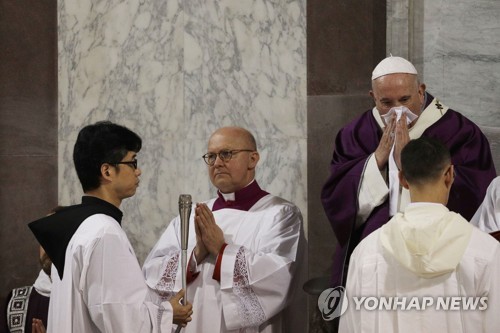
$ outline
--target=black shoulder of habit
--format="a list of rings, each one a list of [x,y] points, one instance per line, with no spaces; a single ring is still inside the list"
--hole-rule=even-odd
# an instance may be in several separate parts
[[[120,225],[123,214],[117,207],[108,202],[92,196],[83,196],[81,204],[67,207],[52,215],[39,219],[28,224],[29,227],[57,269],[60,278],[62,281],[64,270],[66,249],[71,239],[83,221],[89,217],[96,214],[104,214],[114,218]]]

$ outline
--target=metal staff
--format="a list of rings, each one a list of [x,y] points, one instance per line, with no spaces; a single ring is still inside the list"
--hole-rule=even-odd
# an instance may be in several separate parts
[[[182,287],[186,293],[182,299],[182,304],[185,305],[187,304],[187,283],[186,279],[187,263],[187,252],[189,233],[189,220],[191,212],[192,204],[192,200],[191,195],[187,194],[181,194],[179,197],[179,210],[181,230],[181,263],[182,283]],[[176,333],[179,333],[182,328],[179,324],[176,330]]]

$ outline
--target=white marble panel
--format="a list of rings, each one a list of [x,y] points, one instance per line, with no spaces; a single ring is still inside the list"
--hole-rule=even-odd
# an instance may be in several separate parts
[[[206,138],[213,130],[222,125],[237,125],[249,128],[252,132],[261,131],[276,137],[297,137],[305,138],[306,132],[306,54],[305,31],[305,1],[220,1],[216,0],[202,1],[186,0],[185,5],[186,37],[185,36],[186,72],[185,81],[186,87],[185,106],[191,127],[189,135],[196,138]]]
[[[65,140],[84,124],[104,119],[119,118],[125,114],[131,123],[151,124],[165,130],[172,131],[177,129],[177,125],[182,119],[182,73],[183,49],[181,7],[174,1],[156,1],[144,3],[137,1],[89,1],[83,0],[78,2],[66,1],[59,1],[59,81],[60,139]]]
[[[78,203],[82,193],[72,162],[72,150],[78,131],[85,125],[101,120],[109,120],[127,126],[143,138],[143,148],[139,154],[139,164],[142,172],[140,186],[135,196],[122,202],[123,223],[141,263],[170,220],[178,213],[178,194],[190,193],[195,201],[202,201],[215,196],[215,190],[208,179],[206,166],[200,157],[205,153],[208,136],[217,128],[228,125],[244,126],[253,132],[261,145],[262,160],[259,164],[257,178],[264,189],[297,203],[306,217],[306,210],[306,43],[305,0],[287,1],[185,1],[83,0],[78,2],[59,0],[59,199],[62,204]]]
[[[177,200],[166,199],[176,196],[179,176],[183,169],[177,158],[184,159],[184,149],[172,139],[184,132],[183,119],[183,33],[182,7],[178,1],[84,1],[59,1],[58,15],[59,19],[59,121],[60,156],[59,175],[60,200],[62,204],[78,203],[82,193],[72,164],[72,152],[77,133],[85,125],[101,120],[110,120],[128,127],[143,137],[143,149],[138,157],[143,171],[141,185],[136,196],[125,201],[122,206],[125,214],[124,223],[138,256],[142,261],[158,237],[158,229],[172,218]],[[171,186],[165,187],[167,181]]]
[[[58,179],[59,189],[58,204],[65,206],[74,204],[80,202],[83,191],[77,176],[75,168],[73,166],[73,148],[76,138],[76,132],[73,139],[73,137],[69,140],[59,140],[58,147],[58,171],[59,175]]]
[[[289,138],[275,139],[271,137],[264,137],[258,140],[259,142],[260,161],[256,171],[256,178],[263,189],[273,194],[279,195],[285,199],[294,203],[299,207],[305,221],[307,217],[307,166],[303,162],[307,157],[307,139],[303,138]],[[306,236],[307,234],[307,223],[306,225]]]
[[[500,127],[500,89],[498,84],[500,77],[500,57],[498,52],[500,45],[500,0],[480,0],[476,1],[462,0],[421,1],[415,0],[390,0],[388,4],[387,42],[388,52],[392,49],[401,49],[401,54],[408,53],[408,58],[414,61],[428,90],[450,107],[460,112],[478,124]],[[404,36],[400,36],[400,41],[393,37],[399,29],[406,31],[414,39],[405,49]],[[395,14],[393,8],[403,8],[406,6],[408,10],[405,28],[405,19]]]
[[[197,171],[194,163],[185,162],[189,159],[186,154],[188,145],[193,143],[181,142],[168,138],[160,141],[156,139],[144,142],[144,148],[139,155],[140,167],[142,172],[140,186],[135,196],[125,201],[122,207],[126,216],[124,218],[124,228],[127,232],[141,262],[149,252],[169,223],[178,213],[178,200],[179,194],[191,194],[194,201],[200,201],[199,197],[207,198],[208,181],[200,178],[200,170],[204,170],[205,164],[200,157],[196,162],[199,166]],[[196,188],[190,184],[197,184]]]
[[[391,54],[395,56],[400,56],[405,58],[409,58],[409,43],[408,39],[409,23],[409,0],[389,0],[387,3],[387,9],[386,13],[387,17],[387,30],[386,34],[387,42],[387,55]]]
[[[424,77],[429,89],[441,97],[444,103],[462,113],[480,125],[500,126],[500,111],[498,107],[500,103],[500,58],[499,54],[500,44],[500,2],[495,0],[468,1],[464,0],[430,2],[426,4],[425,11],[429,20],[424,21]]]

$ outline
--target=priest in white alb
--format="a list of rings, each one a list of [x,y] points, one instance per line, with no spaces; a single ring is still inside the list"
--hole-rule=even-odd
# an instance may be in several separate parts
[[[446,205],[455,176],[448,149],[437,140],[425,137],[408,142],[401,152],[402,169],[399,174],[400,183],[410,192],[411,202],[402,213],[398,213],[386,224],[363,239],[353,252],[347,278],[346,291],[348,303],[347,312],[340,318],[340,332],[379,332],[383,333],[402,332],[408,333],[435,332],[497,332],[500,326],[500,245],[494,238],[475,227],[460,215],[449,210]],[[363,297],[371,298],[368,304],[363,302]],[[393,306],[387,306],[391,301]]]
[[[240,127],[223,127],[214,132],[208,141],[208,151],[203,157],[208,166],[208,171],[211,182],[218,190],[218,197],[195,205],[189,223],[187,286],[187,299],[193,306],[192,320],[182,332],[224,333],[222,332],[305,332],[306,306],[303,293],[298,287],[304,272],[300,260],[305,256],[301,213],[294,204],[262,190],[255,179],[255,169],[259,160],[255,139],[251,133]],[[158,301],[169,299],[181,288],[180,242],[180,218],[176,217],[169,225],[145,261],[143,269],[148,286],[158,294]],[[299,311],[290,316],[291,309]]]

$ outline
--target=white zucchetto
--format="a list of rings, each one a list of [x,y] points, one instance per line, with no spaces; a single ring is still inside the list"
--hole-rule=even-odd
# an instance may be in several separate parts
[[[375,68],[372,73],[372,81],[382,76],[389,75],[387,74],[402,73],[413,74],[418,75],[417,71],[413,64],[407,60],[401,57],[396,57],[391,55],[380,62]]]

